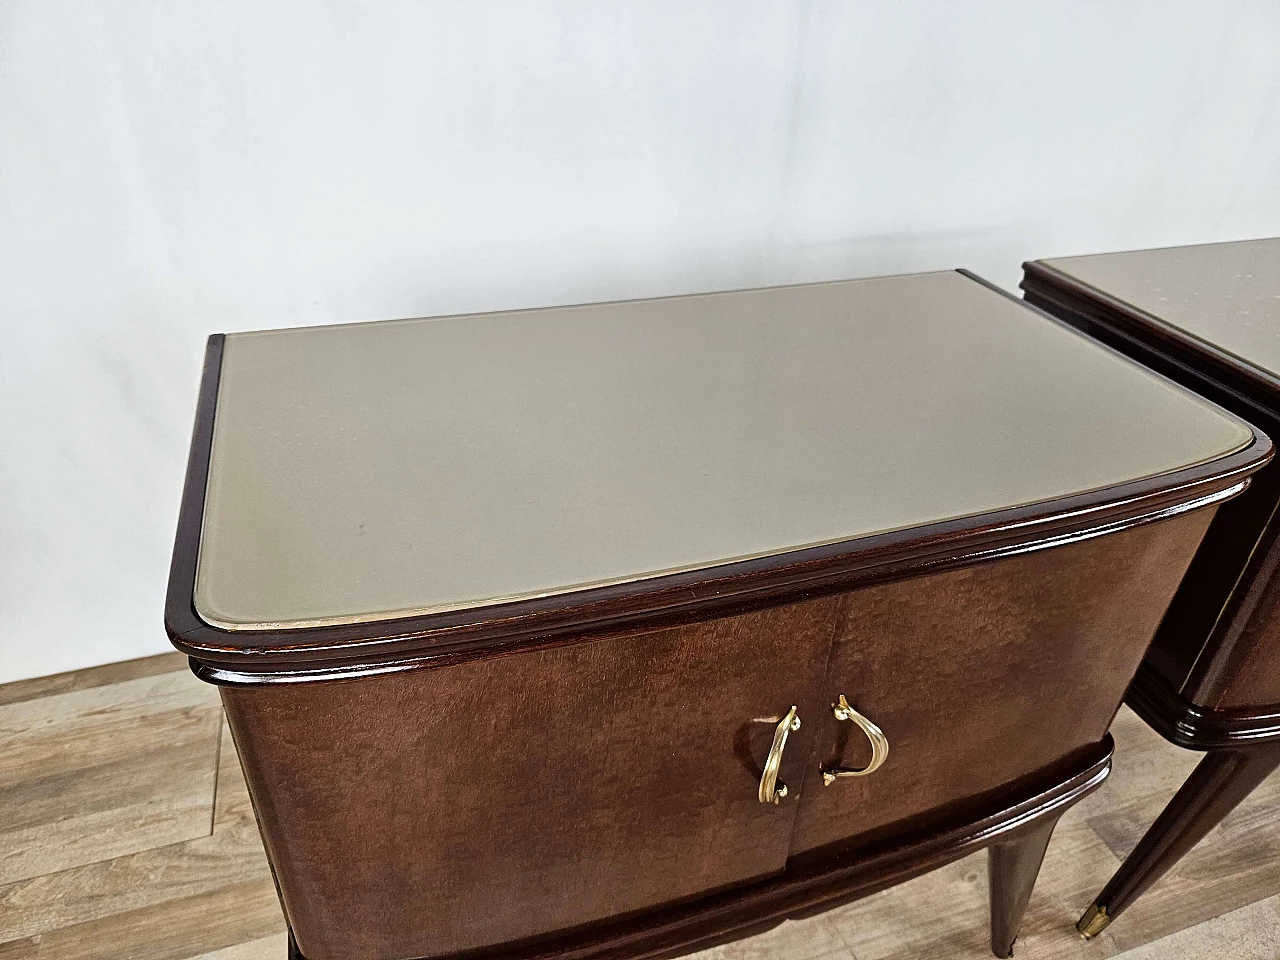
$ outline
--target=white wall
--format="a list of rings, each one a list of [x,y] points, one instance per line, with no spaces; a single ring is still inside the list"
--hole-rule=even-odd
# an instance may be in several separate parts
[[[205,334],[219,331],[613,298],[966,265],[1010,287],[1027,257],[1280,233],[1280,4],[1183,2],[787,3],[392,3],[235,0],[204,4],[4,0],[0,19],[0,682],[166,650],[160,608]]]

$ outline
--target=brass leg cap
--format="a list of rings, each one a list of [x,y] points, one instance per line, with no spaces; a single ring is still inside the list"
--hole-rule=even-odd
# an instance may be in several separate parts
[[[1076,928],[1083,940],[1090,940],[1099,934],[1108,926],[1112,919],[1107,912],[1107,907],[1093,903],[1085,912],[1076,924]]]

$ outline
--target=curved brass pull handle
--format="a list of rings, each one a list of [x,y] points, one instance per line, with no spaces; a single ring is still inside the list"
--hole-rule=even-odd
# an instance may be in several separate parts
[[[793,705],[776,727],[772,745],[765,764],[758,792],[759,802],[777,804],[788,792],[786,785],[777,779],[783,752],[789,733],[799,729],[801,725],[797,706]]]
[[[837,720],[850,721],[860,728],[866,736],[872,748],[872,756],[870,761],[864,768],[854,769],[838,767],[822,770],[823,786],[829,786],[839,778],[867,776],[878,769],[888,757],[889,747],[887,737],[877,725],[856,711],[848,702],[845,696],[841,693],[837,704],[833,706],[833,714]]]

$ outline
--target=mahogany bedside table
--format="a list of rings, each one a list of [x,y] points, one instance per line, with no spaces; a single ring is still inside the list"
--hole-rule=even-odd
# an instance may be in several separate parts
[[[1214,520],[1128,693],[1127,701],[1155,730],[1179,745],[1208,753],[1082,918],[1078,927],[1086,938],[1097,934],[1169,869],[1280,764],[1280,517],[1280,471],[1271,465],[1258,474],[1248,493],[1222,509]],[[1036,261],[1024,265],[1026,299],[1218,403],[1265,430],[1280,429],[1280,238]]]
[[[210,339],[166,604],[170,638],[221,691],[292,937],[292,955],[313,960],[466,957],[670,957],[836,905],[989,847],[993,951],[1008,956],[1055,821],[1110,770],[1109,724],[1213,515],[1271,457],[1271,441],[1242,421],[966,274],[945,273],[474,316],[221,335]]]

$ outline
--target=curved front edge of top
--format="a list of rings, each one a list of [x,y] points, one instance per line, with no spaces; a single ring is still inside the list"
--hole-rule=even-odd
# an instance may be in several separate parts
[[[985,525],[964,529],[951,522],[929,531],[912,531],[913,538],[877,538],[546,598],[466,611],[369,623],[273,632],[226,631],[201,622],[187,592],[166,605],[166,628],[173,645],[192,659],[196,674],[209,682],[236,686],[338,680],[454,663],[517,648],[549,646],[583,637],[655,629],[813,598],[862,586],[1070,544],[1217,505],[1245,491],[1252,474],[1272,458],[1272,445],[1260,435],[1246,452],[1260,457],[1210,479],[1182,483],[1160,495],[1129,491],[1122,499],[1101,504],[1059,502],[1053,514],[979,518]]]
[[[209,338],[166,600],[165,626],[173,645],[190,657],[201,678],[224,684],[292,683],[338,679],[449,663],[510,649],[560,643],[583,637],[651,629],[748,611],[847,590],[863,585],[1060,545],[1107,534],[1216,504],[1239,493],[1274,453],[1270,439],[1254,428],[1243,447],[1214,459],[1162,474],[1056,499],[879,534],[670,573],[507,602],[373,621],[282,629],[226,630],[203,621],[194,602],[204,504],[225,339],[219,334]]]
[[[1219,504],[1243,492],[1251,478],[1274,454],[1270,439],[1257,431],[1248,447],[1218,461],[1162,478],[1159,486],[1148,481],[1110,490],[1107,497],[1084,496],[921,529],[664,577],[487,608],[372,623],[250,634],[220,630],[201,621],[192,604],[191,576],[171,580],[164,621],[172,644],[191,658],[195,674],[209,682],[236,686],[340,680],[455,663],[497,652],[569,642],[581,637],[660,628],[845,591],[860,586],[1070,544]]]

